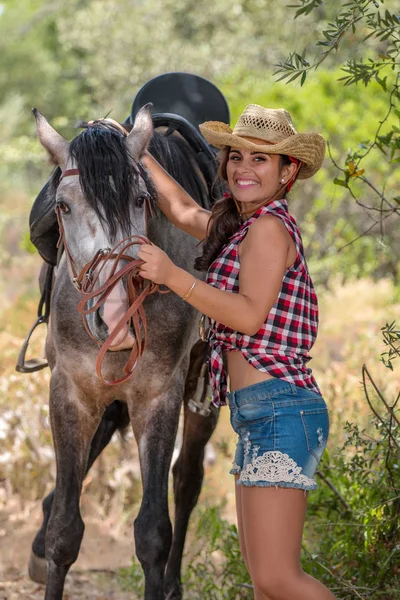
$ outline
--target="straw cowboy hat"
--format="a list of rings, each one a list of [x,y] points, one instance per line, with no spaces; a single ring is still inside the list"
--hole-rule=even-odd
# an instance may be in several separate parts
[[[249,104],[239,118],[233,130],[226,123],[214,121],[208,121],[199,126],[202,134],[209,143],[218,148],[230,147],[246,149],[274,154],[288,155],[302,162],[297,176],[301,179],[309,178],[316,173],[322,164],[325,152],[325,141],[322,136],[314,132],[304,133],[297,133],[294,127],[289,113],[283,109],[268,109],[255,104]],[[260,142],[254,143],[244,137],[266,141],[265,146]]]

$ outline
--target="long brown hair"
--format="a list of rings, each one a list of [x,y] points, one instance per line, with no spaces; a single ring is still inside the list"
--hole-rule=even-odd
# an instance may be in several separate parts
[[[212,208],[211,216],[208,227],[207,236],[203,244],[203,252],[201,256],[197,258],[194,265],[196,270],[201,271],[207,271],[211,265],[220,253],[224,245],[228,243],[230,237],[234,235],[241,225],[242,221],[240,214],[237,209],[234,199],[230,194],[226,194],[215,202]],[[230,147],[225,147],[218,155],[219,166],[217,176],[223,181],[227,183],[227,173],[226,169],[229,158]],[[291,163],[290,159],[285,155],[279,155],[280,159],[279,164],[280,168]]]

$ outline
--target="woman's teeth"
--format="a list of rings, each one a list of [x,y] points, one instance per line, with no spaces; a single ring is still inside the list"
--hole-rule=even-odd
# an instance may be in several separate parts
[[[246,180],[238,179],[237,182],[238,185],[243,186],[250,186],[257,185],[257,182],[252,180]]]

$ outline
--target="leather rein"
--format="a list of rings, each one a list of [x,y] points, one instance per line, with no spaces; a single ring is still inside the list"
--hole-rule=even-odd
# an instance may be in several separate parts
[[[132,375],[145,349],[146,339],[146,317],[143,304],[146,297],[156,292],[166,293],[170,290],[161,291],[158,285],[150,281],[146,281],[137,274],[143,261],[131,257],[125,252],[133,246],[152,243],[147,237],[140,235],[127,236],[113,248],[99,249],[93,257],[78,273],[66,241],[60,206],[55,207],[60,233],[57,248],[63,243],[68,263],[73,276],[71,281],[75,288],[81,293],[82,297],[78,305],[78,311],[82,316],[84,326],[90,338],[100,346],[100,350],[96,360],[96,374],[103,384],[109,386],[118,385],[127,381]],[[111,332],[104,343],[97,340],[88,327],[86,316],[95,312],[104,304],[114,287],[120,283],[125,276],[129,308]],[[108,350],[112,350],[114,341],[127,324],[127,336],[131,326],[134,333],[134,343],[127,361],[123,368],[123,376],[115,380],[109,381],[103,377],[102,368],[104,358]],[[104,284],[96,288],[100,275],[108,261],[114,261],[109,275]],[[66,177],[80,174],[77,168],[65,170],[61,175],[59,182]],[[145,201],[146,228],[148,214],[152,215],[151,199],[147,195]],[[128,261],[120,270],[116,270],[120,260]],[[91,300],[95,301],[91,308],[87,308],[87,303]],[[138,163],[138,167],[141,172],[143,168]]]

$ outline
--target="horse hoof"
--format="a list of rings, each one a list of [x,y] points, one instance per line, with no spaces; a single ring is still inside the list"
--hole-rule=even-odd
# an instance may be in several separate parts
[[[28,570],[30,579],[37,583],[42,584],[46,584],[47,569],[46,560],[37,556],[32,550],[29,561]]]

